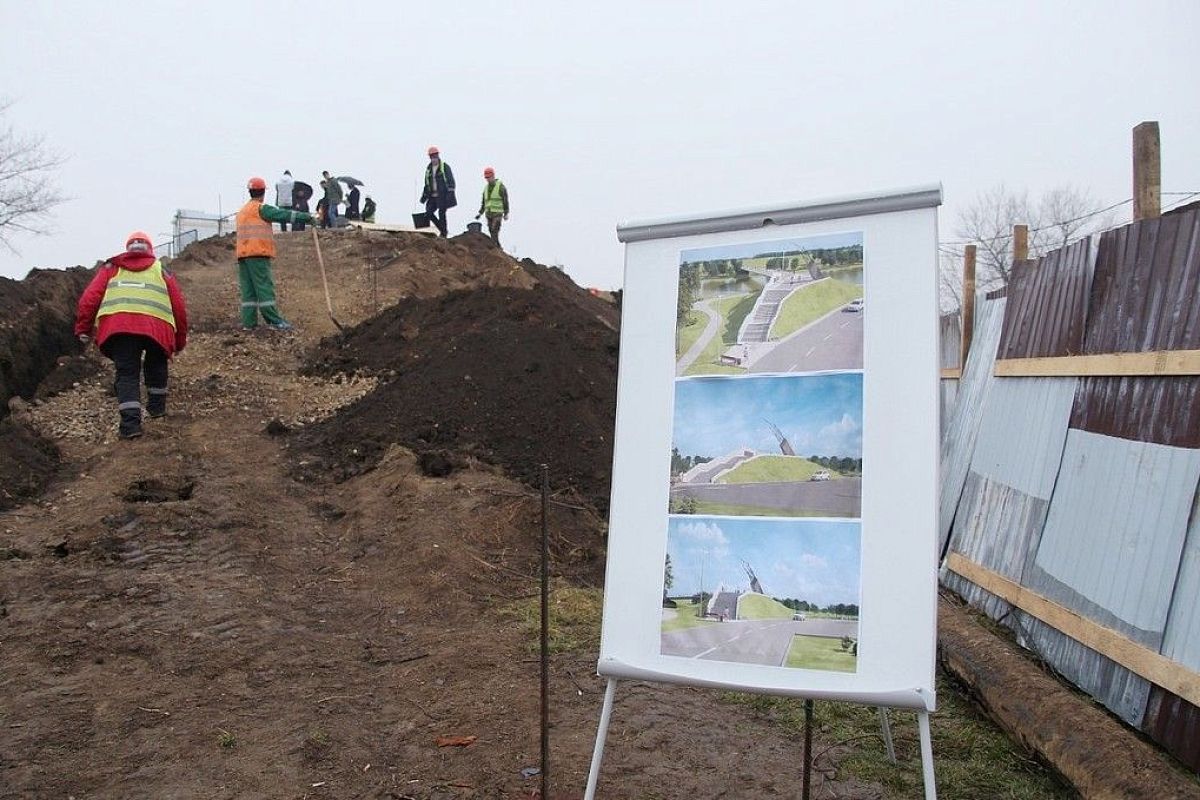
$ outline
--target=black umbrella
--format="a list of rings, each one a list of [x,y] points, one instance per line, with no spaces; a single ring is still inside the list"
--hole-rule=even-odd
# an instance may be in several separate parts
[[[293,196],[294,200],[303,201],[308,201],[313,196],[313,190],[311,186],[304,182],[295,181],[293,185]]]
[[[355,178],[347,176],[343,176],[336,179],[352,187],[365,185],[363,182]]]

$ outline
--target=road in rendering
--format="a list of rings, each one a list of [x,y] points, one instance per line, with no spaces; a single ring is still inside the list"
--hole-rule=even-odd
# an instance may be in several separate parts
[[[861,477],[848,477],[822,481],[730,484],[681,484],[671,487],[672,500],[689,497],[704,501],[756,508],[765,516],[782,512],[808,516],[861,517]]]
[[[821,619],[799,620],[741,620],[707,624],[661,634],[661,651],[663,655],[681,656],[709,660],[777,666],[783,665],[794,635],[811,635],[833,637],[849,636],[857,639],[857,620]]]
[[[863,369],[863,312],[847,312],[839,310],[827,315],[781,341],[768,353],[754,361],[748,369],[753,373],[785,373],[842,369]]]

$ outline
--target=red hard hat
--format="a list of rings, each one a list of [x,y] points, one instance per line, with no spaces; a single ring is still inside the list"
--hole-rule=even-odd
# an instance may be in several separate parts
[[[429,156],[439,155],[439,149],[435,146],[429,146],[427,153]]]
[[[264,179],[256,176],[249,179],[247,186],[249,190],[266,190],[266,183]]]
[[[127,236],[126,247],[128,250],[129,245],[135,241],[141,241],[148,245],[152,245],[151,237],[144,231],[137,230]]]
[[[486,167],[483,172],[483,176],[486,178],[494,177],[495,173],[493,167]]]

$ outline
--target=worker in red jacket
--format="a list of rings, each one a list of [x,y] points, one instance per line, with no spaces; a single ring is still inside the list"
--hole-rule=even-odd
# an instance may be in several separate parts
[[[120,439],[131,439],[142,435],[142,413],[141,390],[143,374],[147,392],[146,412],[151,417],[166,416],[168,389],[168,359],[185,348],[188,326],[184,299],[175,279],[155,256],[149,234],[136,230],[127,239],[125,251],[104,262],[80,299],[74,329],[75,336],[84,344],[94,338],[99,348],[115,364]]]

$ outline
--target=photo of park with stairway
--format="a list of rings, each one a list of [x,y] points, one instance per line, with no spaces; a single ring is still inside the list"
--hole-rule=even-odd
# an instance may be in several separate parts
[[[676,327],[676,375],[682,377],[725,374],[780,373],[863,369],[864,268],[862,232],[847,232],[780,241],[743,243],[681,252]]]

